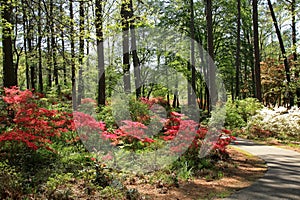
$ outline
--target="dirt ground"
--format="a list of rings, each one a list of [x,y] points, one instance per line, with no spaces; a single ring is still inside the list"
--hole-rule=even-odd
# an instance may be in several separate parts
[[[207,172],[203,172],[203,175],[200,174],[192,180],[184,181],[179,181],[179,186],[167,186],[156,184],[149,184],[141,182],[137,182],[127,185],[127,188],[136,188],[142,196],[142,199],[161,200],[188,200],[211,199],[220,199],[228,196],[235,191],[249,186],[256,180],[263,176],[267,169],[264,161],[258,158],[236,150],[232,147],[229,148],[230,157],[230,161],[218,164],[218,169],[221,169],[222,173],[218,178],[207,178]]]

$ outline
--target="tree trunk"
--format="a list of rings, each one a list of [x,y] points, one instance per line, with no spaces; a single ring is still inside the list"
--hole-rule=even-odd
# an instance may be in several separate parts
[[[16,86],[17,84],[17,79],[13,63],[13,51],[12,44],[13,46],[12,37],[12,29],[10,25],[11,25],[11,17],[13,7],[11,3],[9,1],[5,0],[1,0],[1,5],[3,9],[1,15],[2,13],[2,24],[4,24],[3,28],[2,29],[2,35],[3,55],[3,86],[6,87]]]
[[[85,30],[84,25],[84,0],[80,0],[79,3],[79,13],[80,17],[79,24],[79,32],[80,30],[79,37],[79,60],[78,58],[79,63],[79,67],[78,82],[78,95],[77,104],[80,105],[81,103],[81,99],[84,98],[84,89],[83,70],[83,66],[84,48],[84,35],[85,37],[84,30]]]
[[[208,71],[208,82],[209,90],[207,91],[210,98],[206,98],[210,100],[210,104],[209,102],[208,107],[209,111],[211,110],[213,106],[215,106],[218,99],[218,97],[215,79],[216,79],[216,73],[213,61],[214,60],[214,56],[213,37],[213,30],[212,11],[212,0],[206,0],[206,11],[207,35],[207,51],[208,53],[206,63],[207,61]]]
[[[133,5],[132,0],[130,0],[129,7],[130,5],[130,16],[129,14],[130,20],[130,25],[131,43],[131,51],[133,59],[134,72],[135,82],[135,87],[136,97],[137,99],[140,98],[141,94],[141,89],[142,85],[141,84],[140,67],[139,58],[138,58],[136,41],[135,22],[133,9]]]
[[[65,43],[64,39],[65,41],[64,34],[64,26],[62,22],[61,27],[61,36],[62,44],[61,42],[62,48],[62,55],[63,59],[62,63],[63,75],[63,81],[65,86],[67,86],[67,72],[65,58]],[[63,20],[64,15],[63,2],[60,3],[60,9],[61,17]]]
[[[53,12],[54,8],[54,4],[53,0],[50,0],[50,16],[51,16],[50,20],[50,24],[51,40],[51,49],[52,55],[51,53],[53,64],[53,75],[55,86],[57,86],[57,93],[60,93],[59,81],[58,74],[57,58],[56,51],[56,35],[55,31],[54,14]]]
[[[27,46],[27,37],[25,33],[27,32],[27,27],[26,23],[27,21],[26,8],[24,5],[22,9],[23,14],[22,18],[23,22],[23,33],[24,31],[23,38],[24,47],[25,61],[25,70],[26,84],[26,88],[28,89],[30,88],[30,84],[29,67],[28,63]],[[22,4],[24,4],[24,1],[22,0]]]
[[[204,81],[206,80],[205,77],[207,76],[206,73],[206,63],[203,50],[203,43],[201,37],[200,39],[201,35],[198,39],[199,43],[198,47],[199,51],[200,61],[201,59],[200,65],[201,75],[200,80],[201,82],[199,88],[199,108],[203,110],[205,110],[204,106],[205,96],[205,89],[204,92],[203,94],[203,88],[204,90],[207,86],[206,82]]]
[[[39,87],[38,85],[39,91],[41,93],[43,93],[43,81],[42,64],[42,49],[41,45],[42,41],[42,33],[41,29],[42,25],[42,21],[40,20],[39,19],[38,26],[38,83]],[[41,15],[41,10],[40,5],[39,3],[38,14],[40,17]]]
[[[33,59],[34,59],[32,43],[33,41],[33,36],[32,31],[33,27],[32,24],[31,19],[29,19],[27,31],[27,37],[28,51],[29,59],[30,77],[31,89],[35,89],[36,87],[36,83],[35,72],[36,70],[35,65]]]
[[[97,46],[98,66],[98,105],[100,105],[104,106],[105,104],[106,97],[105,94],[106,89],[105,80],[105,74],[104,55],[103,36],[103,15],[102,0],[96,0],[96,10],[95,8],[96,15],[96,19],[95,24],[97,40]]]
[[[130,77],[130,65],[129,46],[129,27],[130,11],[129,4],[127,0],[122,0],[121,10],[120,15],[121,13],[122,23],[122,33],[123,53],[123,73],[124,73],[123,77],[124,85],[124,89],[125,93],[129,93],[131,92]]]
[[[19,63],[21,55],[23,49],[17,47],[17,42],[16,42],[18,35],[19,29],[17,25],[15,25],[13,34],[14,36],[12,40],[13,44],[13,56],[15,53],[15,63],[13,63],[14,67],[14,71],[16,79],[16,85],[18,85],[18,75]],[[15,17],[15,24],[20,24],[19,17]],[[16,6],[14,7],[15,11],[13,12],[18,13],[19,13],[18,7]]]
[[[179,108],[179,103],[178,88],[178,77],[176,73],[176,75],[175,88],[173,100],[172,107],[175,108]]]
[[[292,107],[294,104],[294,100],[292,92],[290,92],[290,88],[289,88],[291,80],[290,75],[290,69],[284,45],[280,30],[277,22],[276,18],[271,1],[269,0],[268,0],[268,4],[271,14],[274,26],[275,26],[276,33],[279,41],[281,52],[284,59],[284,63],[286,76],[288,91],[287,95],[288,95],[289,107]]]
[[[297,38],[296,21],[296,0],[292,0],[291,5],[292,23],[292,36],[293,54],[293,58],[296,72],[295,73],[295,78],[299,78],[299,69],[297,69]],[[300,88],[298,85],[296,89],[297,102],[297,106],[300,107]]]
[[[191,85],[187,87],[191,87],[191,90],[189,94],[190,95],[189,100],[190,98],[190,106],[196,106],[196,79],[195,60],[195,33],[194,14],[194,4],[193,0],[190,0],[190,38],[191,44],[190,48],[191,52],[190,51],[191,76]]]
[[[47,40],[46,38],[47,42],[47,69],[48,81],[47,86],[48,88],[46,89],[50,90],[52,87],[52,63],[51,48],[50,41],[50,37],[51,36],[47,35]]]
[[[252,79],[251,83],[252,85],[251,89],[253,90],[251,90],[249,95],[255,97],[256,95],[256,84],[255,75],[254,64],[255,66],[254,58],[255,60],[254,55],[254,50],[253,46],[251,42],[252,34],[251,36],[252,31],[248,31],[250,32],[246,32],[246,36],[248,45],[249,45],[249,49],[247,54],[245,54],[245,57],[248,58],[248,57],[250,58],[249,61],[250,62],[249,64],[251,72],[251,81]],[[245,76],[246,78],[246,75]]]
[[[236,94],[235,94],[237,99],[241,98],[240,97],[240,32],[241,22],[240,24],[241,16],[241,0],[237,0],[237,9],[238,13],[237,20],[237,35],[236,52],[236,58],[235,62],[236,68]]]
[[[77,108],[77,103],[76,98],[77,100],[76,83],[76,74],[75,57],[75,50],[74,33],[74,21],[73,4],[73,0],[70,0],[69,4],[70,18],[70,38],[71,56],[71,73],[72,91],[72,104],[73,110],[76,110]]]
[[[258,25],[258,4],[257,0],[253,0],[253,22],[253,26],[254,44],[254,59],[255,59],[254,63],[255,81],[255,96],[261,103],[262,101],[261,89],[261,85],[260,66],[260,57],[259,44]]]

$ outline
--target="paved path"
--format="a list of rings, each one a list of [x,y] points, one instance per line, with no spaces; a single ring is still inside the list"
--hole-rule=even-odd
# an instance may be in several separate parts
[[[251,186],[247,188],[240,190],[228,198],[225,199],[230,200],[295,200],[300,200],[300,153],[291,150],[287,150],[275,147],[257,144],[255,144],[247,140],[239,139],[238,137],[237,142],[239,144],[232,145],[259,157],[266,161],[268,169],[264,177],[263,177],[257,181]]]

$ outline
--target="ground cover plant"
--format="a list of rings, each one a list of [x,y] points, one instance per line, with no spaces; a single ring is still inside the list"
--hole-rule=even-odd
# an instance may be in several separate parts
[[[218,130],[219,138],[213,145],[213,152],[203,159],[198,156],[204,138],[208,131],[207,127],[202,126],[183,115],[170,109],[165,119],[153,119],[154,123],[150,123],[150,119],[155,117],[151,113],[154,105],[166,106],[165,101],[160,98],[135,100],[131,101],[131,120],[122,121],[120,125],[113,123],[112,115],[107,114],[105,117],[109,119],[107,123],[81,111],[71,113],[69,108],[52,109],[52,104],[57,105],[57,102],[41,101],[41,95],[28,90],[22,91],[15,87],[5,90],[3,101],[0,141],[0,163],[3,175],[1,179],[0,197],[3,199],[8,198],[61,199],[72,199],[80,196],[84,198],[89,195],[94,198],[123,199],[136,199],[140,192],[126,188],[126,182],[132,175],[110,168],[108,164],[111,158],[108,153],[105,157],[99,157],[96,152],[88,152],[82,141],[93,135],[77,135],[76,130],[85,129],[90,131],[85,133],[98,132],[98,137],[121,150],[130,152],[134,151],[138,152],[149,151],[159,148],[175,138],[179,132],[184,132],[180,136],[181,142],[192,136],[192,143],[187,143],[188,146],[176,145],[170,146],[170,151],[174,152],[181,151],[181,147],[188,149],[174,162],[162,169],[148,174],[149,178],[145,178],[146,181],[156,181],[160,180],[161,184],[177,187],[180,181],[189,179],[205,169],[214,171],[216,163],[229,158],[226,148],[234,138],[228,130]],[[208,179],[222,178],[222,172],[218,170],[217,175],[206,175]],[[156,126],[160,126],[159,134],[151,135],[149,131],[154,130]],[[83,100],[83,104],[93,104],[92,100]],[[143,177],[144,173],[135,175]],[[109,106],[103,109],[109,110]]]

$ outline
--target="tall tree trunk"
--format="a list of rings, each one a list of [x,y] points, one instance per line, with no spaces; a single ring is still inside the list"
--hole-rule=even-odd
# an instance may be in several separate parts
[[[252,31],[247,31],[246,34],[247,44],[249,45],[248,49],[248,53],[244,56],[247,58],[249,57],[250,58],[249,61],[250,62],[249,64],[251,72],[251,83],[252,85],[251,90],[249,95],[255,97],[256,97],[256,86],[255,73],[254,64],[255,66],[254,57],[254,46],[251,42],[252,34],[251,36]]]
[[[84,48],[84,35],[85,37],[84,29],[85,31],[84,24],[84,0],[80,0],[79,3],[79,13],[80,17],[79,24],[79,32],[80,30],[79,37],[79,60],[78,58],[79,63],[79,67],[78,82],[78,95],[77,104],[80,105],[81,103],[81,99],[84,98],[84,89],[83,70],[83,66]]]
[[[290,87],[291,78],[290,77],[290,69],[286,53],[283,41],[279,27],[277,21],[273,8],[272,4],[270,0],[268,0],[268,4],[271,14],[273,22],[276,32],[279,42],[282,55],[284,59],[284,63],[286,76],[288,91],[288,100],[290,105],[288,106],[292,107],[294,104],[294,100],[292,92],[291,92],[289,87]]]
[[[216,79],[216,73],[213,61],[214,60],[214,56],[213,37],[213,30],[212,11],[212,0],[206,0],[206,12],[207,34],[207,50],[208,54],[207,61],[208,70],[209,88],[209,94],[206,95],[209,95],[210,103],[208,104],[209,110],[210,111],[213,106],[215,106],[218,99],[218,97],[215,79]]]
[[[28,50],[28,54],[30,73],[30,77],[31,89],[35,89],[36,87],[35,70],[35,65],[33,59],[34,59],[32,43],[33,41],[33,35],[32,31],[33,31],[32,23],[31,19],[29,19],[27,31],[27,38]]]
[[[237,35],[236,52],[236,58],[235,62],[236,68],[236,94],[235,94],[237,99],[241,98],[240,97],[240,36],[241,24],[240,19],[241,21],[241,0],[237,0],[237,9],[238,13],[237,20]]]
[[[253,26],[254,44],[254,57],[255,61],[254,63],[255,81],[255,97],[261,102],[262,102],[261,85],[260,66],[260,58],[259,43],[258,24],[258,2],[257,0],[253,0],[252,2],[253,10]]]
[[[248,95],[245,89],[249,88],[248,81],[248,58],[245,58],[244,69],[244,78],[243,87],[244,91],[243,89],[243,94],[242,98],[244,99],[248,97]]]
[[[96,0],[96,7],[95,11],[96,15],[96,19],[95,24],[97,40],[97,46],[98,66],[98,105],[105,105],[106,96],[105,91],[106,93],[105,76],[105,70],[104,59],[103,32],[103,9],[102,0]]]
[[[129,93],[131,92],[130,77],[130,65],[129,46],[129,25],[130,13],[129,2],[126,0],[122,0],[121,10],[120,14],[122,19],[122,33],[123,53],[123,73],[124,73],[123,77],[124,85],[124,89],[125,93]]]
[[[20,28],[16,25],[14,27],[14,32],[13,34],[14,36],[12,40],[13,44],[13,54],[15,54],[15,63],[13,64],[14,66],[14,71],[16,79],[16,85],[18,85],[18,75],[19,63],[22,51],[23,51],[23,48],[18,48],[16,44],[17,44],[16,42],[18,35],[19,29]],[[19,17],[15,17],[15,22],[13,23],[17,24],[20,24]],[[16,6],[14,7],[15,11],[13,12],[18,13],[19,13],[18,7]]]
[[[297,38],[296,21],[296,0],[292,0],[291,5],[292,23],[292,36],[293,54],[293,58],[296,72],[295,73],[295,77],[298,78],[299,78],[299,69],[297,69]],[[297,102],[297,106],[300,107],[300,88],[298,85],[296,89]]]
[[[50,0],[50,17],[51,15],[50,22],[51,40],[51,47],[53,66],[53,75],[55,86],[57,86],[57,92],[60,93],[60,88],[59,84],[58,71],[57,59],[56,50],[56,35],[55,31],[54,14],[53,12],[54,8],[54,4],[53,0]]]
[[[29,16],[27,19],[27,30],[26,34],[27,36],[28,54],[28,60],[30,72],[30,85],[31,89],[36,89],[36,69],[34,61],[33,43],[34,36],[33,33],[33,28],[34,30],[33,24],[33,20],[31,16],[29,14]],[[32,3],[30,2],[27,3],[29,4],[27,5],[32,6]]]
[[[86,35],[87,35],[85,40],[86,42],[86,58],[87,56],[86,63],[86,70],[89,71],[90,67],[90,38],[91,40],[90,36],[91,32],[90,27],[91,29],[90,24],[90,18],[88,17],[86,19]],[[87,16],[89,16],[89,4],[88,2],[85,8],[86,12],[85,15]],[[94,14],[94,11],[93,12]]]
[[[41,29],[42,25],[42,20],[40,19],[38,23],[38,84],[39,92],[42,93],[43,93],[43,81],[42,64],[42,49],[41,45],[42,41],[42,33]],[[39,1],[38,15],[41,16],[41,9],[40,4],[41,2]]]
[[[135,86],[136,98],[138,99],[141,95],[141,89],[142,85],[141,84],[140,67],[139,58],[138,58],[136,41],[135,22],[133,9],[133,5],[132,0],[130,0],[129,7],[130,5],[130,25],[131,43],[131,51],[133,58],[134,73],[135,81]]]
[[[134,73],[135,81],[135,86],[136,98],[138,99],[141,95],[141,86],[140,67],[139,58],[138,58],[136,41],[135,22],[133,7],[133,3],[132,0],[129,0],[129,7],[130,11],[129,16],[130,32],[131,38],[131,52],[133,60]]]
[[[23,33],[24,31],[23,38],[24,47],[25,61],[25,70],[26,84],[26,88],[28,89],[30,88],[30,84],[29,67],[28,61],[27,46],[27,35],[25,34],[27,31],[27,19],[26,8],[24,5],[22,8],[23,16],[22,15],[23,24]],[[22,0],[22,4],[24,4],[24,1]]]
[[[3,9],[1,15],[3,22],[1,23],[5,25],[3,27],[2,30],[2,36],[3,56],[3,86],[6,87],[16,86],[17,84],[17,79],[13,63],[13,50],[12,46],[13,44],[12,39],[12,35],[11,20],[13,7],[11,2],[6,0],[1,0],[1,5]]]
[[[77,108],[77,103],[76,98],[77,100],[76,83],[76,74],[75,57],[75,50],[74,33],[74,21],[73,4],[73,0],[70,0],[69,4],[70,18],[70,38],[71,56],[71,73],[72,91],[72,104],[73,110],[76,110]]]
[[[201,37],[201,35],[198,39],[199,43],[198,47],[199,51],[200,60],[201,60],[200,64],[201,72],[200,80],[201,82],[199,88],[199,100],[200,100],[199,104],[199,108],[203,110],[205,110],[204,106],[205,96],[205,89],[203,94],[203,88],[204,90],[207,86],[206,81],[205,83],[206,71],[206,62],[204,56],[203,47],[202,49],[203,43]]]
[[[62,55],[63,59],[62,63],[63,75],[63,80],[65,87],[67,84],[67,72],[65,58],[65,43],[64,32],[65,28],[64,30],[64,25],[62,22],[60,29],[61,27],[61,36],[62,44],[61,42],[62,48]],[[63,20],[64,15],[63,2],[60,3],[60,9],[61,17]]]
[[[49,91],[52,87],[52,58],[51,54],[52,54],[51,52],[50,37],[51,36],[47,35],[47,40],[46,38],[47,42],[47,76],[48,74],[47,88]]]
[[[190,49],[190,55],[191,73],[191,85],[187,87],[191,87],[189,95],[190,103],[189,105],[192,106],[196,106],[196,79],[195,60],[195,33],[194,14],[194,1],[192,0],[190,0],[190,42],[191,40]]]

